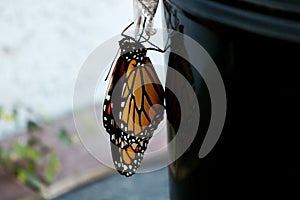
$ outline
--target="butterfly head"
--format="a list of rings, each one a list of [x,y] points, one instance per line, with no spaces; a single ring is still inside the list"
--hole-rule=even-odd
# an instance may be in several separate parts
[[[139,57],[141,58],[146,57],[147,49],[146,47],[139,42],[130,40],[131,39],[125,38],[120,41],[119,40],[119,45],[121,50],[121,54],[125,56],[135,58],[135,57]]]

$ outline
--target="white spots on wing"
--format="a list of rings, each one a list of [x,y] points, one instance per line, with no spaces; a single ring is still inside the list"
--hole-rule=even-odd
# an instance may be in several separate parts
[[[121,143],[121,147],[122,149],[125,145],[125,142],[123,140]]]
[[[125,101],[121,102],[121,107],[124,107],[125,106],[125,102],[123,102]]]
[[[123,84],[122,93],[122,97],[124,94],[124,92],[127,85],[126,84],[126,83]]]

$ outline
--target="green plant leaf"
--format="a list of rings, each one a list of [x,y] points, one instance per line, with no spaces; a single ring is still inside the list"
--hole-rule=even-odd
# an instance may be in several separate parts
[[[29,160],[28,163],[28,172],[31,172],[29,173],[34,174],[36,169],[37,165],[36,161],[32,160]]]
[[[18,142],[15,142],[13,146],[13,152],[20,157],[24,157],[25,155],[26,149],[24,145]]]
[[[3,165],[6,165],[7,161],[7,159],[9,155],[6,150],[0,147],[0,169],[2,166],[2,168],[6,167]]]
[[[8,160],[9,159],[11,154],[11,150],[9,150],[1,148],[0,153],[0,160],[3,160],[4,162]]]
[[[49,155],[49,159],[47,164],[44,169],[44,175],[45,179],[48,183],[52,183],[54,181],[56,173],[60,170],[60,165],[57,157],[56,154],[52,153]]]
[[[26,178],[27,180],[26,173],[25,169],[19,168],[16,170],[17,176],[17,178],[20,182],[25,183],[26,183]]]
[[[39,161],[41,158],[41,153],[35,149],[31,146],[28,145],[24,145],[20,143],[16,142],[15,144],[14,142],[14,147],[13,149],[15,153],[19,156],[23,158],[26,158],[31,159],[35,161]]]
[[[19,181],[28,185],[35,189],[39,189],[41,183],[39,179],[34,173],[30,172],[23,168],[17,168],[16,171],[17,178]]]
[[[2,112],[0,118],[1,119],[6,122],[10,122],[15,121],[13,115],[10,115],[12,114]]]
[[[55,175],[54,171],[50,168],[52,167],[47,166],[44,170],[44,174],[45,178],[48,183],[52,183],[54,181]]]
[[[39,178],[35,175],[32,173],[27,173],[26,176],[26,183],[31,186],[31,187],[35,189],[39,189],[41,184],[41,182]]]
[[[56,154],[52,153],[50,155],[49,162],[54,171],[57,172],[60,170],[60,166],[59,161]]]
[[[68,144],[71,144],[72,142],[72,140],[67,131],[63,128],[63,129],[60,130],[58,135],[58,139],[59,138],[61,142]]]
[[[16,109],[13,109],[12,112],[7,112],[2,110],[4,109],[1,107],[0,108],[0,120],[2,120],[8,122],[15,122],[17,121],[17,117],[18,113]]]
[[[35,131],[42,129],[41,128],[36,122],[29,120],[27,122],[27,130],[30,134],[31,133]]]
[[[40,152],[33,148],[34,147],[28,146],[26,148],[26,157],[31,159],[35,161],[39,161],[41,158],[42,157]]]

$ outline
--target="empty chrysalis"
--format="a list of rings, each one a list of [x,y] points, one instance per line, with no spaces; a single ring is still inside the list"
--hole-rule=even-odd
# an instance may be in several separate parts
[[[155,16],[159,1],[160,0],[133,0],[134,12],[134,16],[136,28],[135,36],[137,37],[138,34],[143,21],[146,20],[145,27],[145,33],[149,36],[153,35],[156,33],[156,29],[153,26],[154,21],[153,21]]]

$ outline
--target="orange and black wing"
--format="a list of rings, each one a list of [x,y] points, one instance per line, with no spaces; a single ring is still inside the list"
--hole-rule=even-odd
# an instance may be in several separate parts
[[[138,139],[151,138],[155,129],[163,118],[164,110],[164,91],[156,73],[151,62],[149,58],[146,58],[144,63],[139,62],[133,59],[129,64],[125,75],[124,76],[124,84],[122,88],[121,97],[121,108],[119,114],[119,120],[120,128],[129,135],[129,138]]]
[[[147,148],[147,144],[152,136],[154,131],[163,118],[164,112],[164,91],[161,85],[158,77],[149,58],[145,58],[144,62],[134,59],[127,62],[124,58],[124,56],[120,56],[115,66],[108,91],[104,102],[103,111],[103,123],[106,130],[110,135],[112,155],[116,169],[122,174],[128,176],[133,175],[141,163],[144,153]]]
[[[114,69],[107,93],[105,97],[103,108],[103,125],[110,137],[111,142],[118,146],[120,146],[121,142],[119,139],[121,135],[121,130],[116,122],[114,117],[113,114],[113,109],[117,110],[120,103],[119,103],[117,98],[114,98],[114,101],[112,101],[112,94],[114,90],[114,97],[120,96],[120,88],[115,88],[115,87],[117,83],[124,74],[126,70],[126,65],[125,60],[121,56],[117,61],[114,67]]]
[[[111,150],[114,164],[116,169],[119,173],[128,177],[131,176],[136,173],[137,170],[140,166],[149,141],[149,138],[147,138],[138,142],[137,141],[129,143],[128,143],[124,140],[121,137],[121,143],[125,145],[121,147],[119,147],[115,145],[111,145]]]

